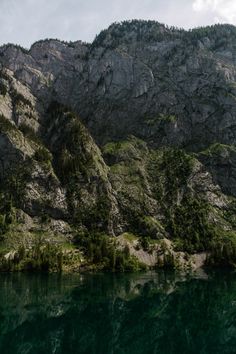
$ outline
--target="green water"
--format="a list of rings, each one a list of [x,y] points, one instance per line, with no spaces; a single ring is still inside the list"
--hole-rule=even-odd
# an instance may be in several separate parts
[[[66,275],[61,277],[56,275],[28,275],[22,274],[0,275],[0,354],[7,354],[60,354],[124,354],[173,354],[196,353],[213,354],[236,353],[236,274],[228,272],[219,272],[208,274],[201,273],[193,277],[171,273],[160,272],[134,275]]]

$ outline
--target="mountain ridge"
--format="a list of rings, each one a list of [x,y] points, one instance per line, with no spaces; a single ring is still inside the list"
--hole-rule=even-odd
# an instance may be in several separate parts
[[[27,258],[31,257],[30,245],[38,242],[35,234],[41,231],[40,242],[77,244],[79,248],[63,254],[75,255],[78,264],[78,252],[89,264],[116,269],[138,267],[134,257],[139,255],[137,247],[141,247],[147,254],[143,259],[147,259],[149,251],[155,261],[151,266],[160,265],[194,267],[192,254],[204,251],[205,262],[227,265],[235,265],[236,243],[235,229],[236,133],[236,85],[236,33],[234,25],[219,25],[187,31],[152,22],[135,20],[112,25],[98,36],[91,45],[79,41],[66,43],[58,40],[37,41],[27,52],[14,45],[0,46],[0,185],[2,205],[0,209],[3,251],[2,261],[5,268],[6,250],[12,253],[12,240],[15,239],[13,260],[19,256],[19,246],[23,245]],[[116,250],[129,248],[125,257],[123,253],[114,261],[113,242]],[[24,257],[17,264],[17,268],[26,267]],[[103,234],[118,236],[116,240],[104,238]],[[40,244],[37,249],[43,249],[44,244]]]

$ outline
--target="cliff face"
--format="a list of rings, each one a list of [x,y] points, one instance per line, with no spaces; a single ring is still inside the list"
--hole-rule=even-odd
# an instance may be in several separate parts
[[[56,40],[46,40],[35,43],[28,51],[13,45],[5,45],[0,48],[0,127],[1,227],[3,239],[16,222],[20,231],[44,229],[67,238],[77,233],[104,233],[116,236],[128,231],[144,239],[170,239],[175,241],[177,250],[191,252],[209,250],[224,239],[231,251],[235,246],[236,144],[236,28],[228,25],[222,25],[199,29],[188,32],[166,27],[156,22],[134,21],[112,25],[99,35],[91,45],[80,42],[66,43]]]

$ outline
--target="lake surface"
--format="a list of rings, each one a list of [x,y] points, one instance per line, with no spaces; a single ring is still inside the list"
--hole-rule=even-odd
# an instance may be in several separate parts
[[[174,273],[162,272],[154,273],[114,275],[110,274],[92,275],[44,275],[4,274],[0,275],[0,354],[59,354],[150,354],[154,353],[159,354],[189,354],[196,353],[213,354],[236,353],[236,274],[222,271],[208,274],[202,272],[196,276],[178,275]]]

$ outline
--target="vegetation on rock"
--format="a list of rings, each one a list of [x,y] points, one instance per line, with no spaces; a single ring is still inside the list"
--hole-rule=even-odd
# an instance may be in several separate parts
[[[235,266],[236,197],[235,64],[235,26],[218,25],[186,31],[151,21],[132,20],[113,24],[97,36],[91,45],[77,42],[67,43],[57,40],[38,41],[28,52],[14,45],[5,45],[0,50],[0,241],[2,267],[6,270],[33,270],[60,271],[66,265],[73,268],[78,261],[79,268],[99,270],[132,271],[143,269],[144,265],[131,254],[130,250],[144,259],[152,257],[159,267],[178,267],[196,253],[207,254],[207,265]],[[19,244],[20,235],[30,235],[31,244],[9,245],[15,234]],[[60,240],[73,243],[72,258],[66,256],[66,249],[61,248],[57,236]],[[32,237],[36,229],[51,235],[41,243]],[[129,235],[130,248],[121,247],[116,236]]]

